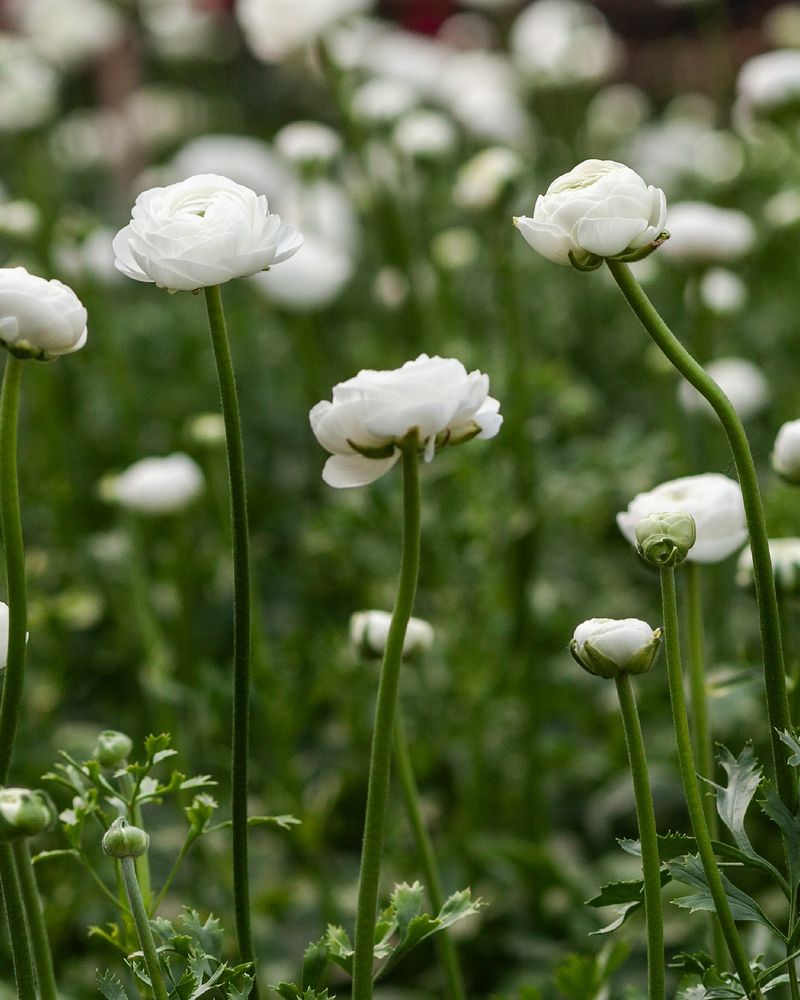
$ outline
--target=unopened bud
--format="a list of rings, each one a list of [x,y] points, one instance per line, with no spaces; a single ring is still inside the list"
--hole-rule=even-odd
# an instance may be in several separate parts
[[[593,675],[613,680],[624,674],[639,674],[648,671],[653,663],[659,647],[661,635],[661,629],[653,630],[646,622],[632,618],[619,620],[603,618],[596,618],[584,622],[575,629],[570,651],[574,658],[585,670]]]
[[[361,654],[368,657],[379,658],[383,656],[388,638],[392,617],[388,612],[377,610],[356,612],[351,616],[350,625],[351,640]],[[426,621],[412,617],[408,621],[403,645],[402,656],[409,659],[419,655],[431,648],[434,638],[434,628]]]
[[[105,853],[110,856],[119,859],[131,857],[136,858],[146,853],[149,845],[149,835],[143,830],[128,823],[124,817],[119,816],[113,822],[102,839],[102,846]]]
[[[131,752],[133,744],[131,739],[124,733],[112,730],[106,730],[99,734],[94,753],[94,757],[103,768],[110,769],[115,767],[128,758]]]
[[[10,787],[12,788],[0,788],[0,841],[7,842],[36,835],[50,827],[56,812],[44,791]]]
[[[645,515],[639,522],[635,532],[638,551],[645,560],[658,566],[674,566],[684,561],[696,540],[696,529],[695,522],[691,515],[685,512],[676,511]]]

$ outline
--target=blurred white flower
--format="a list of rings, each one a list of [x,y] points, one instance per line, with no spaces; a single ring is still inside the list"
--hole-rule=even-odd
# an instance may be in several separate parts
[[[342,151],[342,140],[338,133],[329,126],[313,121],[295,121],[284,126],[276,134],[274,138],[275,149],[285,160],[294,165],[299,166],[310,164],[326,164],[334,160]]]
[[[755,241],[756,236],[754,224],[745,213],[735,209],[724,209],[704,202],[686,201],[671,204],[667,218],[667,227],[671,236],[662,249],[662,256],[684,263],[724,262],[737,259],[749,252]]]
[[[431,241],[431,257],[438,266],[446,271],[456,271],[473,264],[478,258],[480,251],[480,242],[474,230],[465,226],[447,228],[436,234]]]
[[[182,140],[188,135],[203,131],[207,126],[209,119],[209,103],[196,92],[188,88],[161,84],[150,84],[138,88],[129,94],[123,106],[122,111],[127,128],[131,131],[138,144],[147,150],[158,150]]]
[[[143,25],[155,50],[163,56],[180,59],[201,56],[206,58],[221,59],[229,55],[234,47],[233,33],[226,32],[225,22],[210,4],[205,6],[192,0],[137,0]]]
[[[622,47],[603,16],[595,7],[579,0],[538,0],[521,11],[511,28],[510,43],[513,58],[518,67],[538,85],[566,85],[597,82],[608,78],[617,68],[621,61]]]
[[[101,483],[101,493],[104,499],[114,502],[131,511],[151,515],[169,514],[186,508],[204,489],[204,480],[202,472],[196,462],[186,454],[176,453],[165,457],[150,457],[139,460],[119,475],[108,477]]]
[[[403,271],[393,266],[386,266],[379,269],[373,283],[373,294],[376,301],[385,308],[393,311],[399,309],[407,299],[410,291],[409,281]]]
[[[773,538],[768,540],[769,549],[774,575],[777,593],[795,596],[800,593],[800,538],[788,537],[786,538]],[[754,580],[752,552],[749,546],[742,550],[737,563],[736,581],[739,586],[750,588],[754,586]]]
[[[779,228],[796,224],[800,219],[800,191],[791,188],[779,192],[771,197],[766,203],[764,209],[765,218],[772,226]]]
[[[383,125],[395,123],[401,115],[413,108],[419,102],[415,89],[401,80],[389,77],[375,77],[360,86],[352,95],[351,110],[355,117],[372,125]]]
[[[353,613],[350,620],[350,638],[354,646],[364,654],[379,657],[384,653],[391,623],[392,614],[379,610],[370,610]],[[434,638],[434,628],[426,621],[412,616],[408,622],[404,639],[402,653],[404,657],[411,658],[425,652],[431,648]]]
[[[58,79],[54,71],[35,51],[29,42],[15,35],[0,33],[0,132],[10,132],[21,131],[37,127],[47,120],[55,113],[58,99]]]
[[[745,305],[747,298],[747,288],[741,278],[733,272],[725,268],[719,267],[714,267],[707,270],[703,275],[699,283],[698,292],[701,301],[710,311],[719,315],[729,315],[739,312]]]
[[[623,256],[656,243],[665,226],[666,202],[663,190],[647,185],[639,175],[623,164],[606,160],[587,160],[552,182],[544,195],[537,197],[533,217],[517,217],[513,221],[525,239],[539,254],[556,263],[569,266],[571,258],[583,265],[592,259]]]
[[[302,4],[294,0],[237,0],[236,14],[249,47],[258,58],[267,62],[279,61],[311,42],[334,26],[342,18],[369,10],[373,4],[372,0],[303,0]]]
[[[269,201],[278,200],[295,182],[291,171],[265,142],[245,136],[221,134],[207,134],[191,140],[181,147],[171,160],[160,169],[161,183],[169,184],[190,176],[202,174],[218,174],[229,178],[261,195],[266,195]]]
[[[256,273],[288,258],[302,245],[302,236],[268,210],[267,199],[225,177],[211,174],[195,176],[164,188],[155,188],[139,194],[133,209],[131,222],[117,234],[113,242],[117,269],[135,280],[154,283],[170,290],[194,290]]]
[[[226,437],[225,432],[224,419],[221,413],[212,412],[199,414],[189,420],[187,427],[187,435],[194,443],[203,446],[216,446],[224,443]]]
[[[788,481],[794,483],[800,483],[800,419],[784,423],[780,428],[775,440],[771,457],[772,466],[775,472]]]
[[[765,53],[747,60],[740,69],[737,81],[736,117],[747,119],[794,107],[800,99],[800,51],[785,49]]]
[[[771,45],[777,48],[800,48],[800,3],[783,3],[767,12],[760,26],[762,32]]]
[[[339,245],[331,244],[313,233],[305,236],[302,248],[279,268],[254,275],[251,280],[267,298],[290,311],[301,313],[313,312],[326,308],[340,295],[353,273],[354,265],[352,256]]]
[[[662,188],[672,189],[687,181],[699,180],[711,184],[729,183],[741,173],[744,165],[744,155],[741,140],[732,133],[712,127],[703,121],[681,115],[652,125],[644,125],[633,133],[624,148],[624,159],[638,172]]]
[[[89,170],[99,168],[112,168],[125,160],[132,146],[132,135],[123,113],[119,110],[88,108],[77,108],[60,118],[50,132],[50,150],[52,157],[66,169],[75,170]]]
[[[715,563],[723,560],[739,549],[747,540],[747,532],[742,494],[738,483],[721,474],[707,473],[668,481],[648,492],[637,494],[629,504],[627,510],[617,514],[617,524],[621,532],[632,545],[636,546],[636,527],[645,515],[677,511],[688,513],[695,521],[697,538],[687,557],[689,561],[701,563]]]
[[[636,618],[621,619],[593,618],[582,623],[576,627],[570,647],[571,654],[588,673],[608,679],[616,678],[623,674],[638,674],[648,671],[652,665],[659,648],[661,632],[653,629],[645,622]]]
[[[306,237],[316,235],[331,245],[339,247],[352,255],[357,245],[359,234],[358,221],[349,195],[339,183],[323,178],[291,185],[283,194],[280,201],[281,217]]]
[[[507,192],[511,184],[521,176],[524,166],[521,157],[508,147],[494,146],[483,150],[476,154],[461,167],[456,175],[453,197],[455,204],[462,208],[484,210],[493,207],[503,194]]]
[[[16,356],[49,359],[74,352],[83,347],[87,338],[87,312],[73,290],[56,279],[48,280],[31,274],[23,267],[0,268],[0,341]]]
[[[25,239],[34,235],[41,225],[41,215],[38,207],[34,202],[22,199],[5,201],[0,199],[0,233],[17,238]]]
[[[401,454],[398,444],[410,433],[416,432],[418,447],[423,448],[426,461],[431,461],[437,448],[460,443],[473,437],[490,438],[497,434],[502,422],[497,401],[488,395],[489,377],[478,371],[467,373],[460,361],[422,355],[398,369],[387,371],[362,370],[353,378],[334,386],[332,402],[323,400],[309,412],[312,430],[322,446],[332,453],[323,470],[323,479],[329,485],[339,488],[360,486],[373,482],[394,466]]]
[[[9,611],[8,606],[4,603],[0,601],[0,669],[5,668],[7,661],[8,644],[9,634]]]
[[[648,96],[641,88],[629,83],[607,85],[595,95],[588,107],[586,117],[587,130],[593,141],[613,142],[632,134],[638,134],[640,127],[648,119],[651,110]],[[639,173],[650,175],[646,170],[641,170],[634,164]]]
[[[421,109],[411,111],[401,117],[394,129],[393,140],[396,147],[409,157],[422,159],[433,160],[446,157],[454,151],[458,138],[456,129],[452,121],[443,113]]]
[[[125,22],[121,14],[105,0],[15,0],[11,5],[12,15],[16,28],[30,40],[37,52],[61,69],[70,69],[99,56],[119,43],[124,36]]]
[[[493,142],[519,144],[521,139],[529,140],[530,118],[518,92],[516,77],[507,58],[500,53],[480,51],[452,52],[444,63],[440,77],[437,82],[435,97],[471,135]]]
[[[120,273],[114,266],[115,257],[112,247],[114,232],[103,226],[99,226],[84,234],[79,234],[71,238],[67,236],[56,236],[51,247],[53,258],[60,271],[72,280],[91,280],[104,285],[113,284],[122,280]]]
[[[769,385],[764,375],[758,367],[747,359],[736,357],[723,357],[715,360],[706,365],[706,372],[720,387],[727,396],[742,420],[746,420],[764,409],[769,399]],[[688,382],[682,379],[678,388],[678,398],[684,409],[689,412],[702,412],[709,416],[715,416],[713,409],[704,397]]]

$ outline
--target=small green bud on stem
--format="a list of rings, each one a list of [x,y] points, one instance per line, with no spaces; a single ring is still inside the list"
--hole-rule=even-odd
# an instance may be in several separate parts
[[[13,788],[0,788],[0,841],[8,842],[37,835],[47,829],[52,823],[55,817],[55,810],[47,794],[44,791]]]
[[[103,768],[111,769],[119,765],[129,757],[133,746],[132,739],[122,732],[111,730],[105,730],[100,733],[94,751],[94,757]]]
[[[683,512],[652,513],[643,517],[636,527],[636,537],[638,553],[647,561],[658,566],[676,566],[684,561],[696,540],[696,528],[694,520],[690,514]]]
[[[128,823],[124,817],[119,816],[113,822],[103,837],[102,844],[103,850],[108,856],[118,859],[139,857],[147,852],[149,845],[149,835],[143,830]]]

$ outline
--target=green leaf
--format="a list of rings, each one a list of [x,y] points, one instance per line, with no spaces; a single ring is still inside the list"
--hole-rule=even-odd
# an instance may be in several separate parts
[[[800,766],[800,742],[795,734],[787,729],[778,734],[781,740],[792,752],[788,759],[789,765],[796,767]]]
[[[253,988],[254,980],[252,976],[244,974],[240,985],[233,984],[229,985],[227,995],[229,1000],[247,1000]]]
[[[625,960],[629,952],[628,946],[620,942],[608,943],[597,956],[570,955],[556,967],[555,974],[556,986],[567,1000],[594,1000],[605,991],[605,985],[613,974]]]
[[[198,775],[188,778],[186,778],[178,772],[174,772],[173,779],[178,775],[177,787],[181,790],[203,787],[210,787],[215,786],[219,783],[212,779],[211,775]]]
[[[627,918],[643,906],[642,901],[631,901],[619,907],[615,908],[616,917],[612,922],[597,930],[590,932],[589,936],[596,936],[610,933],[622,926],[626,922]]]
[[[348,936],[343,927],[329,924],[323,941],[327,947],[330,959],[346,971],[352,975],[353,956],[354,952]]]
[[[170,757],[178,755],[178,751],[174,749],[164,749],[153,754],[152,760],[153,766]]]
[[[207,955],[218,957],[221,952],[223,940],[223,932],[219,920],[210,914],[203,923],[198,912],[190,908],[186,908],[176,921],[182,931],[193,939],[198,945],[200,950]]]
[[[98,972],[96,976],[96,982],[99,992],[108,1000],[128,1000],[127,994],[119,977],[113,973],[109,971],[102,974]]]
[[[641,902],[643,898],[643,878],[629,880],[622,880],[606,884],[602,887],[598,895],[586,901],[586,905],[596,908],[607,906],[616,906],[630,902],[637,901]],[[671,877],[668,868],[662,868],[660,872],[661,884],[663,888],[669,881]]]
[[[702,976],[715,965],[713,958],[705,952],[678,952],[669,964],[670,968],[682,969],[689,973],[693,973],[697,975]]]
[[[690,853],[696,849],[694,838],[684,834],[671,832],[657,835],[659,857],[662,862],[666,862],[680,856]],[[634,856],[641,857],[641,845],[639,840],[627,839],[619,839],[618,843],[622,850]]]
[[[728,780],[726,788],[709,781],[715,789],[717,808],[720,817],[733,836],[738,848],[750,856],[757,856],[750,842],[744,827],[746,813],[761,781],[762,771],[755,757],[752,745],[746,744],[737,759],[724,746],[720,746],[717,759],[726,773]]]
[[[301,824],[301,820],[289,814],[284,814],[276,816],[253,816],[248,818],[248,824],[253,826],[274,825],[286,830],[290,830],[293,826]]]
[[[33,856],[31,860],[34,865],[42,861],[51,860],[66,857],[71,857],[80,860],[80,852],[73,848],[68,849],[57,849],[40,852]]]
[[[760,809],[780,828],[785,841],[790,881],[790,898],[794,899],[800,880],[800,813],[793,815],[782,801],[777,792],[770,782],[764,782],[762,786],[763,797],[759,801]]]
[[[163,733],[158,735],[150,734],[145,738],[144,745],[148,761],[152,763],[155,760],[156,756],[166,750],[169,746],[171,742],[171,734]]]
[[[309,944],[304,953],[302,971],[302,989],[312,988],[316,989],[321,983],[329,962],[329,953],[327,944],[324,939],[318,942],[313,942]]]

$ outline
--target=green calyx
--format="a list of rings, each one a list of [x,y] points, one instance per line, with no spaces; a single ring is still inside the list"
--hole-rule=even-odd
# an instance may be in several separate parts
[[[0,841],[9,842],[37,835],[47,829],[55,819],[55,809],[45,791],[11,787],[13,788],[0,788]]]
[[[94,757],[103,768],[111,769],[119,765],[129,757],[133,744],[131,738],[122,732],[111,730],[105,730],[100,733],[93,753]]]
[[[149,835],[143,830],[131,824],[123,817],[119,816],[113,822],[102,839],[102,846],[105,853],[111,857],[119,859],[131,857],[136,859],[147,852],[149,845]]]
[[[637,552],[648,562],[654,565],[668,567],[678,565],[684,561],[696,540],[696,525],[691,515],[685,512],[666,512],[645,515],[636,527]]]
[[[610,657],[602,652],[588,639],[580,649],[575,639],[570,642],[569,650],[574,660],[585,670],[592,675],[606,679],[615,679],[625,674],[634,675],[646,673],[652,667],[659,649],[662,634],[660,629],[655,629],[652,641],[642,646],[635,654],[619,660]]]

